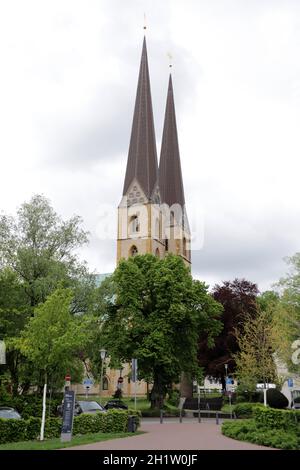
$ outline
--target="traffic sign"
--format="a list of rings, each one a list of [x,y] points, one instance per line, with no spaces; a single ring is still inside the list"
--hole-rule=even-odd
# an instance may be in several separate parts
[[[85,380],[84,378],[83,384],[86,389],[88,389],[92,387],[94,383],[92,379],[88,378],[86,378]]]
[[[290,378],[288,380],[288,387],[293,388],[294,385],[293,380],[294,379]]]

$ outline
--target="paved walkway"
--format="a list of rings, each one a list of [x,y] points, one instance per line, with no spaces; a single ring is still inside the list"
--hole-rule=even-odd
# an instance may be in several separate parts
[[[226,437],[221,434],[221,426],[214,423],[216,422],[206,422],[198,423],[198,421],[190,420],[187,422],[168,422],[166,421],[162,424],[156,421],[142,421],[141,431],[146,431],[146,434],[135,435],[125,438],[110,440],[92,444],[88,444],[69,448],[71,450],[169,450],[268,450],[269,448],[235,440]]]

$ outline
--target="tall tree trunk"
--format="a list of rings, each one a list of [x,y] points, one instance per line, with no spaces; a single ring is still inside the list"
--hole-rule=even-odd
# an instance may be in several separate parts
[[[18,353],[15,351],[10,351],[7,355],[7,363],[11,378],[12,390],[13,397],[18,395],[19,378],[18,373]]]
[[[183,373],[181,374],[180,389],[180,393],[181,397],[190,398],[192,398],[193,394],[193,387],[192,382],[190,378],[187,374]]]
[[[153,385],[150,396],[151,404],[151,409],[160,409],[163,407],[164,401],[164,388],[159,374],[154,374],[154,380]]]

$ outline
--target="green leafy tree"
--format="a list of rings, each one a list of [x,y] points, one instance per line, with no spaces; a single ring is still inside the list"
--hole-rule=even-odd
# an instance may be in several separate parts
[[[239,383],[239,388],[242,392],[247,390],[250,394],[256,391],[256,383],[265,383],[263,384],[278,382],[276,367],[274,359],[274,351],[273,332],[272,319],[268,310],[260,310],[255,318],[248,316],[244,325],[242,333],[239,329],[235,330],[236,337],[238,342],[239,350],[234,356],[236,364],[236,373]]]
[[[87,242],[87,234],[81,227],[81,219],[75,216],[68,220],[64,220],[55,212],[46,198],[40,195],[35,195],[29,202],[25,202],[19,209],[15,218],[5,215],[0,215],[0,335],[5,339],[7,347],[7,365],[10,375],[13,393],[21,392],[25,393],[31,384],[32,379],[36,380],[35,364],[23,355],[19,348],[19,337],[33,313],[37,305],[46,301],[47,297],[59,286],[72,289],[73,295],[70,307],[70,312],[75,315],[95,312],[99,304],[99,297],[95,288],[95,277],[89,273],[85,263],[80,262],[73,252]]]
[[[235,330],[243,331],[243,326],[249,316],[255,318],[257,311],[257,300],[258,290],[257,285],[244,279],[235,279],[232,281],[226,281],[219,285],[214,286],[212,293],[213,298],[223,306],[223,311],[221,315],[222,327],[220,333],[215,339],[215,343],[212,348],[207,340],[207,336],[204,331],[200,337],[198,355],[199,364],[204,370],[206,375],[221,379],[223,389],[225,389],[225,364],[228,364],[228,373],[234,373],[236,365],[234,358],[234,354],[239,350]]]
[[[32,310],[23,285],[20,281],[16,273],[8,268],[6,268],[0,271],[0,338],[5,340],[6,348],[6,358],[7,364],[4,366],[0,366],[1,376],[4,376],[8,368],[13,394],[17,394],[20,380],[21,365],[25,366],[25,359],[16,345],[16,340],[20,335],[30,317]],[[22,384],[23,389],[27,384]]]
[[[89,325],[85,318],[79,317],[72,315],[70,311],[73,295],[71,289],[58,289],[50,295],[44,303],[35,308],[34,316],[30,320],[25,329],[19,342],[21,352],[35,365],[34,374],[32,381],[37,385],[41,386],[46,378],[53,387],[62,387],[66,373],[70,373],[72,377],[75,381],[80,381],[83,373],[83,366],[80,356],[81,352],[85,349],[90,338],[90,332]]]
[[[113,360],[128,362],[135,357],[138,361],[139,379],[151,380],[153,384],[151,396],[151,407],[158,407],[162,405],[163,399],[170,384],[178,382],[180,376],[183,372],[194,378],[199,372],[197,358],[198,336],[204,330],[207,334],[207,339],[212,345],[214,336],[220,331],[220,323],[217,317],[221,310],[221,306],[210,296],[204,283],[193,280],[188,269],[184,264],[181,258],[170,254],[164,259],[159,259],[152,255],[143,255],[134,257],[120,262],[112,277],[111,281],[115,294],[108,302],[106,317],[104,321],[102,332],[106,347]]]
[[[47,296],[56,289],[58,283],[63,281],[66,287],[72,286],[86,275],[86,266],[78,261],[73,251],[87,242],[87,234],[80,226],[82,221],[77,215],[66,221],[64,221],[57,215],[46,198],[40,195],[35,195],[30,202],[25,202],[18,211],[16,218],[4,215],[0,216],[0,267],[8,267],[14,271],[22,282],[32,308],[46,300]]]
[[[297,354],[296,348],[300,348],[300,253],[296,253],[293,257],[287,258],[287,262],[291,269],[284,279],[283,277],[277,285],[280,295],[279,301],[273,305],[273,310],[274,340],[276,344],[276,350],[279,357],[286,365],[289,371],[295,373],[300,373],[299,354],[297,360],[294,359],[294,354]]]

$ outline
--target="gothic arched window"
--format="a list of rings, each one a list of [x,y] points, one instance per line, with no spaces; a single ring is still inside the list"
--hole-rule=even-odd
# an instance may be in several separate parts
[[[160,258],[160,252],[158,248],[157,248],[155,252],[155,256],[159,258]]]
[[[136,246],[134,244],[130,249],[130,256],[136,256],[134,255],[138,254],[138,250]]]
[[[170,214],[170,225],[173,226],[174,226],[175,220],[175,216],[174,211],[171,211]]]
[[[130,218],[129,226],[130,224],[130,233],[138,233],[140,230],[140,226],[139,219],[137,215],[135,215]]]

